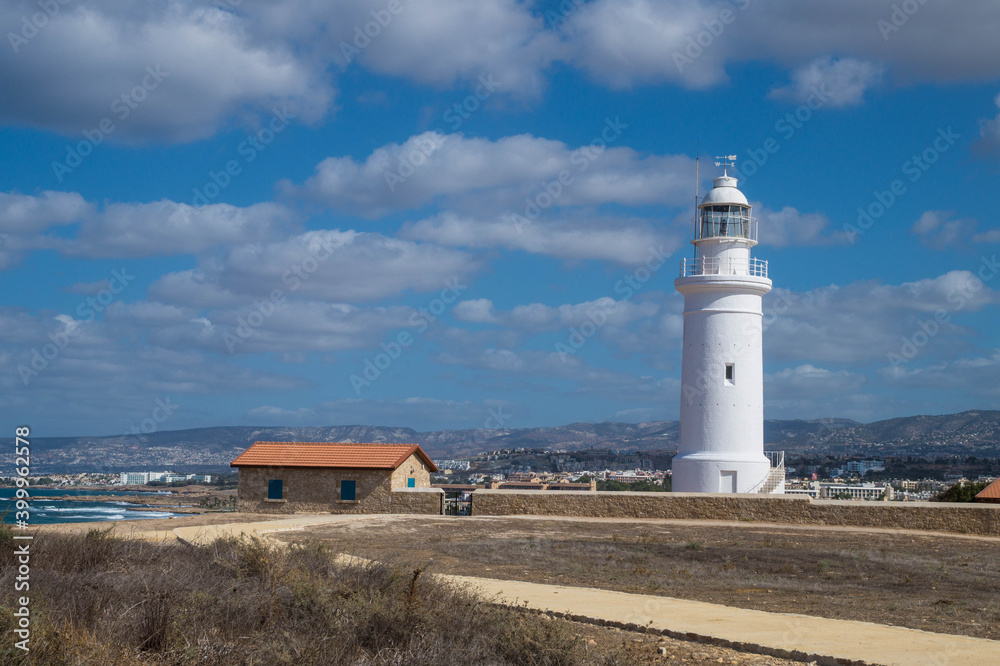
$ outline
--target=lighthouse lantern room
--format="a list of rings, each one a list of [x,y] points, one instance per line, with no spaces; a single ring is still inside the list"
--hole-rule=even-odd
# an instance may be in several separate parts
[[[682,372],[679,451],[673,460],[673,488],[674,492],[781,493],[784,488],[784,460],[768,458],[763,449],[762,297],[771,290],[767,262],[751,257],[751,248],[757,244],[757,221],[745,196],[737,187],[737,179],[725,172],[714,180],[714,186],[698,204],[692,243],[695,248],[694,259],[683,259],[674,287],[684,296]],[[732,167],[736,156],[726,156],[716,166]]]

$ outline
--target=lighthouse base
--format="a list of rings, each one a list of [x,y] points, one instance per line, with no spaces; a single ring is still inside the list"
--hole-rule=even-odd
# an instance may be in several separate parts
[[[770,461],[763,455],[741,457],[730,454],[711,454],[703,452],[681,456],[675,456],[672,463],[672,491],[677,492],[731,493],[757,493],[762,487],[769,474],[771,467]]]

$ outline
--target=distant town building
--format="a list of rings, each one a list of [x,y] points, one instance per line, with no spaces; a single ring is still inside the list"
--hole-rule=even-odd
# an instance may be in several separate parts
[[[871,501],[886,500],[891,500],[896,496],[892,485],[879,485],[870,483],[860,484],[824,483],[813,481],[802,487],[786,487],[785,494],[790,495],[805,495],[817,499],[846,499]]]
[[[437,465],[440,470],[465,471],[470,470],[471,460],[450,460],[446,459],[437,461]]]
[[[894,491],[891,485],[878,485],[869,483],[861,484],[820,484],[820,499],[846,499],[874,501],[879,500],[893,500]]]
[[[239,470],[238,507],[240,511],[271,513],[290,513],[298,511],[342,513],[387,513],[391,511],[392,491],[407,489],[430,491],[430,474],[439,470],[420,447],[414,444],[377,444],[256,442],[230,464]]]
[[[146,485],[152,482],[159,482],[170,483],[189,480],[204,483],[211,483],[212,475],[184,474],[178,474],[170,472],[122,472],[120,476],[120,483],[123,485]]]

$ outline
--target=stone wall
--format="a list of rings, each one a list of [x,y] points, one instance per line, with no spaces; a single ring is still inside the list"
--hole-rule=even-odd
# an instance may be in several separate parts
[[[869,502],[838,500],[814,500],[806,496],[707,494],[695,493],[561,492],[500,490],[478,490],[472,494],[472,516],[520,515],[545,515],[626,518],[668,518],[896,528],[953,532],[1000,536],[1000,505],[914,502]]]
[[[311,469],[280,467],[242,467],[239,472],[238,507],[240,511],[263,513],[293,513],[297,512],[320,513],[389,513],[391,509],[391,491],[390,470]],[[356,499],[352,501],[340,501],[340,484],[342,480],[354,480],[356,484]],[[281,479],[283,483],[283,500],[267,500],[268,479]]]
[[[391,513],[398,514],[413,514],[444,515],[444,491],[439,488],[394,488],[391,493]]]
[[[407,487],[407,478],[415,478],[415,487],[420,488],[430,488],[430,471],[415,453],[409,457],[394,470],[391,476],[391,487],[394,489]]]

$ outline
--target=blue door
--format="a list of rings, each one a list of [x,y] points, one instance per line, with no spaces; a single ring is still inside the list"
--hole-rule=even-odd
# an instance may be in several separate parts
[[[415,478],[411,477],[410,477],[408,478],[407,479],[407,487],[410,488],[415,488]]]
[[[272,500],[278,500],[283,499],[283,483],[281,479],[272,479],[268,481],[268,492],[267,499]]]
[[[353,480],[343,480],[341,483],[341,500],[350,501],[354,501],[356,498],[356,482]]]

